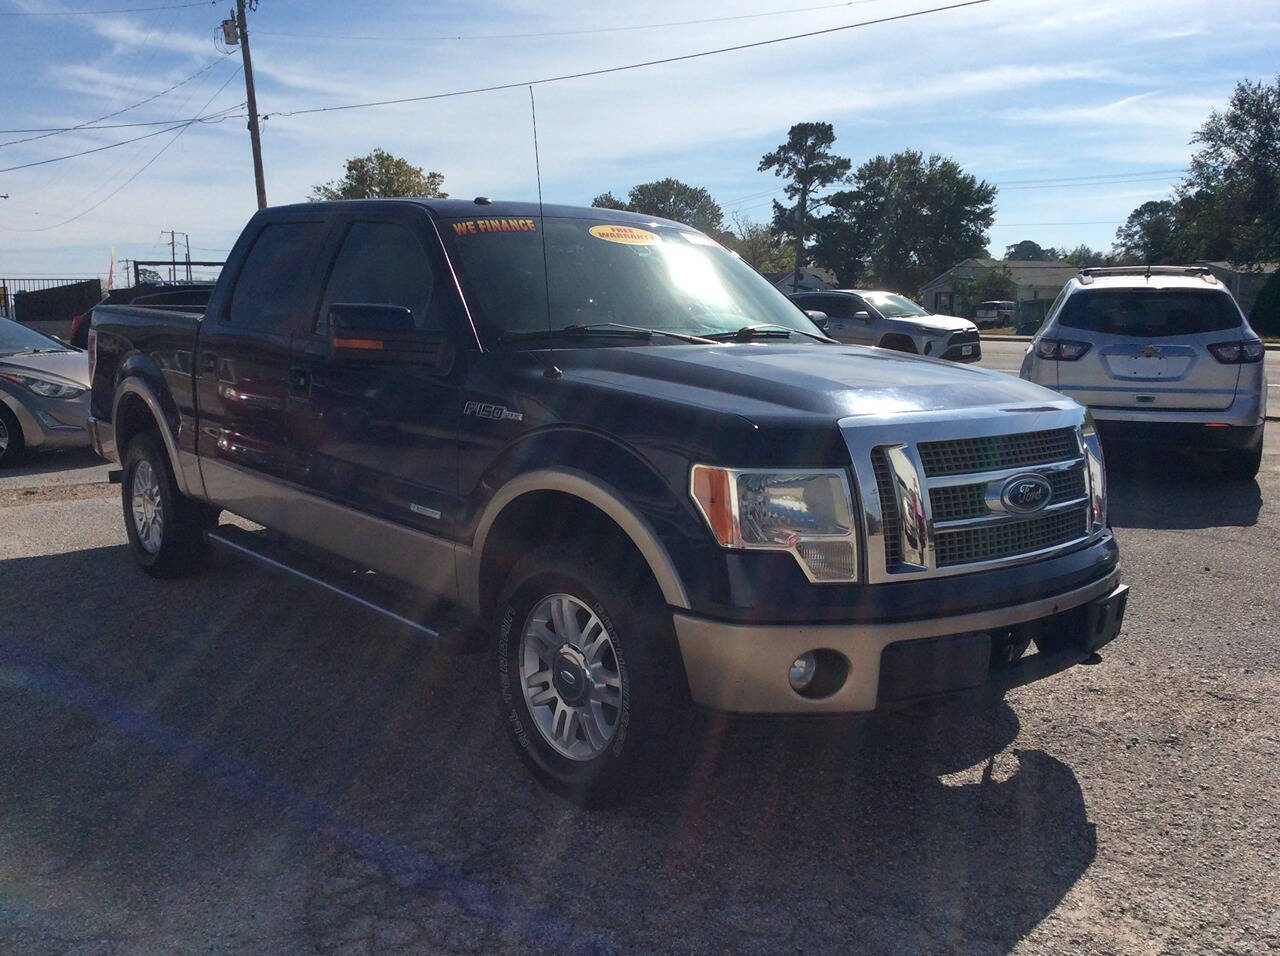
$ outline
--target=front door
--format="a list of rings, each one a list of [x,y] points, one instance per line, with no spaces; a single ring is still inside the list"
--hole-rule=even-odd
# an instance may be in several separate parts
[[[388,356],[331,359],[327,317],[333,304],[384,304],[409,308],[417,329],[449,330],[457,341],[460,308],[425,209],[399,207],[381,216],[363,217],[345,224],[312,329],[297,338],[289,373],[288,420],[291,449],[290,477],[302,489],[345,509],[444,539],[451,539],[458,505],[457,484],[458,363],[445,371]],[[433,590],[447,590],[453,575],[451,564],[419,569],[419,580]],[[370,534],[382,524],[369,523]]]
[[[271,518],[275,510],[271,500],[287,475],[286,401],[292,332],[314,312],[318,290],[316,265],[326,230],[322,215],[264,222],[253,236],[244,238],[251,245],[226,294],[214,299],[200,326],[195,374],[202,476],[208,496],[231,510],[259,520]]]

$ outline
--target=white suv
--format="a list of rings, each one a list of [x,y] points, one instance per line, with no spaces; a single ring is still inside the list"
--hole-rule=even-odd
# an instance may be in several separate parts
[[[982,356],[977,325],[964,318],[934,314],[902,295],[880,291],[850,290],[828,290],[794,294],[789,297],[803,310],[824,312],[828,318],[826,330],[830,336],[842,342],[874,346],[966,363],[977,362]]]
[[[1134,267],[1085,269],[1065,285],[1027,351],[1021,367],[1020,377],[1059,391],[1089,407],[1104,439],[1190,447],[1218,452],[1228,476],[1247,479],[1257,476],[1261,459],[1266,399],[1263,342],[1252,330],[1232,296],[1210,272],[1194,267]]]

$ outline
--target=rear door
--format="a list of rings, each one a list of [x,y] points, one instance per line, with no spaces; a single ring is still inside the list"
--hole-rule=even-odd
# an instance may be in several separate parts
[[[214,298],[200,328],[195,382],[199,413],[201,469],[208,495],[214,500],[249,517],[267,513],[268,501],[287,474],[287,446],[285,414],[291,339],[297,328],[313,314],[318,293],[317,265],[326,227],[322,214],[311,217],[297,215],[287,220],[264,218],[259,225],[227,293]],[[271,479],[271,487],[253,479]]]
[[[341,223],[319,308],[309,329],[297,338],[289,375],[288,421],[292,458],[289,476],[304,489],[337,504],[436,535],[450,537],[457,508],[458,365],[442,373],[414,363],[384,359],[329,358],[328,311],[333,304],[378,304],[408,307],[418,329],[448,329],[456,346],[460,307],[426,210],[403,205]]]
[[[854,318],[854,312],[868,309],[861,301],[850,295],[824,294],[815,296],[817,304],[811,307],[826,312],[829,317],[829,331],[831,336],[843,342],[868,345],[873,344],[870,323],[864,320]]]
[[[1077,361],[1056,361],[1059,390],[1086,406],[1159,410],[1223,410],[1234,401],[1241,365],[1220,363],[1207,346],[1242,338],[1243,316],[1227,292],[1213,289],[1147,287],[1084,289],[1069,297],[1057,321],[1057,338],[1088,343],[1090,349]]]

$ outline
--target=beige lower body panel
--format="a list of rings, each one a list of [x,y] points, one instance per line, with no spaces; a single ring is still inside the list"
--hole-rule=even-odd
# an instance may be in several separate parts
[[[1079,589],[1019,605],[961,615],[887,624],[835,625],[759,625],[726,623],[675,613],[674,623],[693,698],[699,705],[728,712],[772,714],[864,712],[876,708],[881,653],[889,644],[1010,626],[1068,610],[1112,592],[1120,579],[1115,571],[1098,581]],[[824,648],[842,653],[851,664],[845,684],[833,695],[815,701],[792,691],[788,679],[789,666],[801,653]]]

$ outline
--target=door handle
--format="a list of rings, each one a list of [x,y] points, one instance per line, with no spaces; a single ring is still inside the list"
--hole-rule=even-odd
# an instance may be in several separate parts
[[[291,391],[295,393],[305,394],[309,392],[312,384],[312,376],[309,369],[300,367],[294,367],[289,370],[289,382]]]

